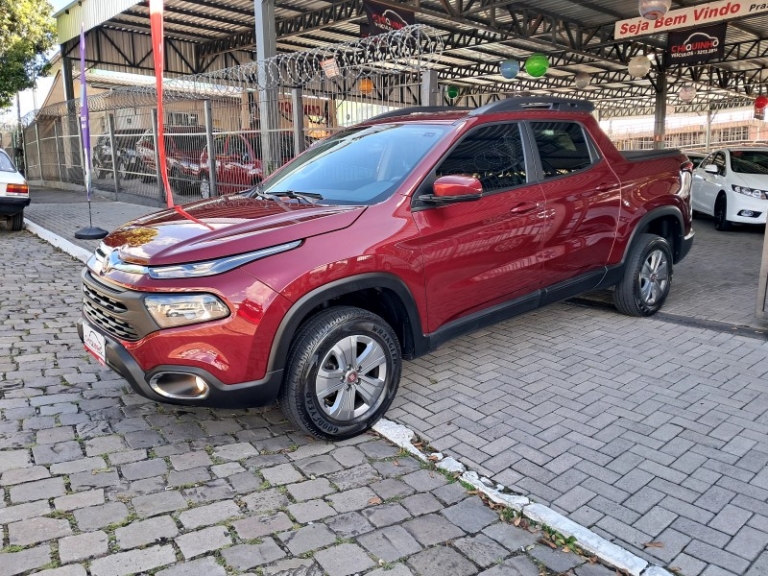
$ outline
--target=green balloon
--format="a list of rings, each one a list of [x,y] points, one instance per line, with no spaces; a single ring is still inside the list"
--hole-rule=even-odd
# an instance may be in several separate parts
[[[533,77],[541,77],[547,72],[549,65],[549,61],[547,55],[536,53],[528,57],[525,63],[525,69],[528,74]]]
[[[446,87],[446,94],[450,99],[454,99],[459,95],[459,91],[458,87],[450,85]]]

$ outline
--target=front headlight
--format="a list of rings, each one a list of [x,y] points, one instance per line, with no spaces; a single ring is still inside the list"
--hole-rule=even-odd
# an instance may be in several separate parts
[[[299,240],[256,251],[209,261],[159,267],[151,267],[147,269],[150,277],[156,279],[168,279],[191,278],[211,276],[223,273],[250,262],[298,247],[302,242]]]
[[[230,312],[226,305],[216,296],[209,294],[166,294],[162,295],[149,295],[145,297],[144,303],[148,311],[158,325],[164,328],[174,327],[210,321],[227,317]]]
[[[735,192],[752,197],[761,199],[768,198],[768,191],[741,186],[736,185],[732,185],[732,188]]]

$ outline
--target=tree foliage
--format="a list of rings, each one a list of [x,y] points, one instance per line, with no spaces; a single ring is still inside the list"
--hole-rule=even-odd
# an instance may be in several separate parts
[[[43,54],[53,46],[55,25],[52,16],[52,8],[47,0],[0,0],[0,108],[8,106],[16,92],[32,87],[37,76],[44,75],[49,68]]]

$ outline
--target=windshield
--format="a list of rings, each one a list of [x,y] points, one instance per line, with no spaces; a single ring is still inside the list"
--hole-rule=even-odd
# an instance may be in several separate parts
[[[0,171],[5,172],[16,172],[15,168],[12,162],[5,152],[0,151]]]
[[[731,164],[734,172],[748,174],[768,174],[768,151],[750,150],[736,150],[731,152]]]
[[[450,127],[439,125],[407,125],[382,125],[352,129],[318,143],[274,178],[269,180],[264,193],[275,193],[289,191],[322,195],[324,204],[343,204],[370,205],[384,200],[394,192],[414,167],[439,140]]]

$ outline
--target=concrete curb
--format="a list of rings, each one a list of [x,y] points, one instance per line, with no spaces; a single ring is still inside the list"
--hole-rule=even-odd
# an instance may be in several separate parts
[[[493,502],[509,507],[532,521],[553,529],[567,537],[574,537],[580,548],[594,555],[610,566],[624,571],[633,576],[673,576],[669,571],[657,566],[649,566],[648,562],[601,537],[546,506],[532,502],[528,497],[505,493],[505,487],[498,485],[472,471],[467,471],[464,465],[452,458],[446,457],[439,453],[428,455],[416,448],[411,441],[417,436],[411,429],[383,418],[372,429],[423,462],[434,462],[438,468],[449,473],[459,473],[461,480],[471,485]],[[85,263],[92,256],[89,251],[76,245],[35,223],[25,219],[26,229],[64,252]]]
[[[47,242],[73,257],[85,263],[90,257],[92,253],[84,248],[80,247],[65,239],[35,223],[26,218],[24,220],[26,229]]]
[[[428,455],[417,449],[412,443],[416,433],[406,427],[383,418],[372,429],[379,434],[424,462],[431,461],[440,469],[452,473],[461,473],[460,480],[471,485],[494,503],[506,506],[532,521],[546,526],[568,537],[573,537],[580,548],[596,556],[606,564],[634,576],[674,576],[662,567],[649,565],[647,561],[616,545],[546,506],[533,502],[527,497],[506,493],[503,486],[494,484],[490,479],[480,477],[476,472],[466,470],[463,464],[451,458],[446,458],[440,453]]]

